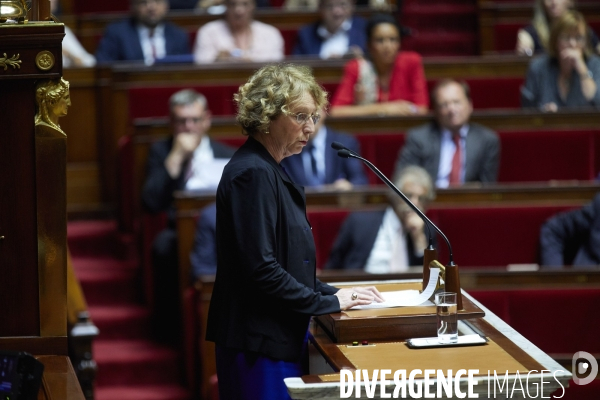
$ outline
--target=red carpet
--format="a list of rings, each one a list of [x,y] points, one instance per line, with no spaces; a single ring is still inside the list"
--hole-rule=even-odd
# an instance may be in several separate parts
[[[76,274],[85,294],[92,320],[100,330],[100,334],[94,343],[94,357],[98,365],[98,373],[96,383],[96,400],[190,400],[192,396],[182,383],[183,379],[182,361],[176,349],[154,342],[152,338],[150,311],[142,302],[141,274],[133,243],[126,237],[119,235],[115,221],[76,221],[68,223],[68,241]]]

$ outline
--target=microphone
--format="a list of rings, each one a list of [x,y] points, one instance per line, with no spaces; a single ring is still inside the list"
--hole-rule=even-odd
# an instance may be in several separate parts
[[[338,150],[337,155],[343,158],[355,158],[360,160],[368,166],[386,185],[402,198],[405,203],[424,221],[428,231],[429,241],[429,248],[433,250],[432,241],[432,237],[430,229],[430,226],[434,228],[442,237],[448,246],[449,252],[449,266],[454,266],[452,247],[445,234],[413,203],[376,167],[369,161],[350,149],[349,149],[338,142],[334,142],[330,145],[333,149]]]

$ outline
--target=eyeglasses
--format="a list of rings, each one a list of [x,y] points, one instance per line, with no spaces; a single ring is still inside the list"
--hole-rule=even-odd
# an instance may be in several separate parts
[[[308,122],[309,118],[312,120],[315,125],[317,124],[321,117],[320,115],[316,113],[312,114],[304,113],[295,113],[287,112],[285,113],[289,115],[295,117],[298,124],[302,125]]]
[[[559,40],[565,43],[570,43],[571,41],[575,41],[575,43],[580,44],[584,43],[586,39],[586,37],[581,35],[574,35],[562,34],[558,36]]]

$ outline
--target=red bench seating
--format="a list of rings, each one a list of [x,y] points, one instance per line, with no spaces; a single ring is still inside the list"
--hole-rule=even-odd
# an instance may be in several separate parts
[[[470,84],[474,108],[479,109],[490,109],[494,108],[507,109],[520,108],[520,87],[523,83],[523,77],[508,78],[474,78],[465,80]],[[130,88],[128,92],[129,114],[130,119],[154,117],[163,117],[168,115],[168,97],[183,87],[165,86],[143,87]],[[237,92],[239,84],[221,85],[210,85],[192,87],[207,96],[210,111],[216,116],[235,115],[235,106],[233,100],[233,94]],[[337,83],[328,82],[323,85],[331,97],[337,88]],[[432,88],[436,81],[428,81],[428,89]],[[489,93],[495,93],[491,97]]]
[[[499,182],[529,182],[553,180],[587,180],[594,179],[600,169],[600,129],[565,131],[567,130],[545,130],[537,131],[502,131],[498,132],[501,142],[501,152],[499,176]],[[400,151],[405,142],[405,136],[398,133],[356,134],[361,146],[361,153],[378,167],[386,176],[391,177]],[[369,172],[369,180],[371,184],[380,184],[379,178]]]
[[[597,339],[597,333],[600,326],[600,321],[595,317],[597,307],[600,303],[600,288],[558,288],[556,289],[524,289],[502,290],[469,290],[469,293],[524,336],[547,353],[556,354],[573,354],[578,351],[585,351],[591,353],[600,353],[600,343]]]
[[[501,22],[493,26],[494,44],[494,51],[501,53],[514,53],[517,40],[518,31],[526,25],[521,22]],[[588,23],[596,33],[600,32],[600,20],[589,20]]]
[[[461,267],[473,267],[502,266],[510,264],[538,263],[539,229],[546,219],[559,212],[574,208],[567,205],[553,206],[539,205],[541,206],[448,207],[432,209],[426,214],[447,236],[453,248],[454,261]],[[340,227],[350,211],[345,209],[309,209],[308,217],[313,229],[313,233],[317,249],[317,267],[322,268],[325,264]],[[445,264],[448,260],[448,249],[442,238],[438,238],[439,260]]]
[[[600,288],[558,288],[554,289],[468,290],[470,294],[543,351],[559,358],[569,358],[579,350],[594,354],[600,353],[600,345],[596,333],[600,327],[600,323],[595,316],[596,307],[600,304]],[[562,399],[568,400],[597,400],[600,392],[600,379],[596,378],[592,383],[584,386],[577,385],[571,380]],[[552,396],[560,397],[563,391],[559,389]]]

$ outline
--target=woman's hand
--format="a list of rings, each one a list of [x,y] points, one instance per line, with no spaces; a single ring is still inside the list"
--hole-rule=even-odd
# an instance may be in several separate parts
[[[557,112],[558,108],[556,103],[552,102],[548,103],[547,103],[541,106],[540,109],[543,112]]]
[[[341,289],[334,295],[338,297],[341,310],[347,310],[354,306],[371,304],[373,301],[378,302],[383,302],[384,300],[380,292],[373,286],[367,287],[357,287]]]
[[[578,48],[567,48],[560,51],[561,67],[565,67],[575,71],[580,74],[587,71],[587,67],[584,60],[583,55],[582,49]]]
[[[532,56],[534,48],[534,43],[533,39],[529,33],[522,29],[518,33],[517,42],[515,50],[518,55]]]

